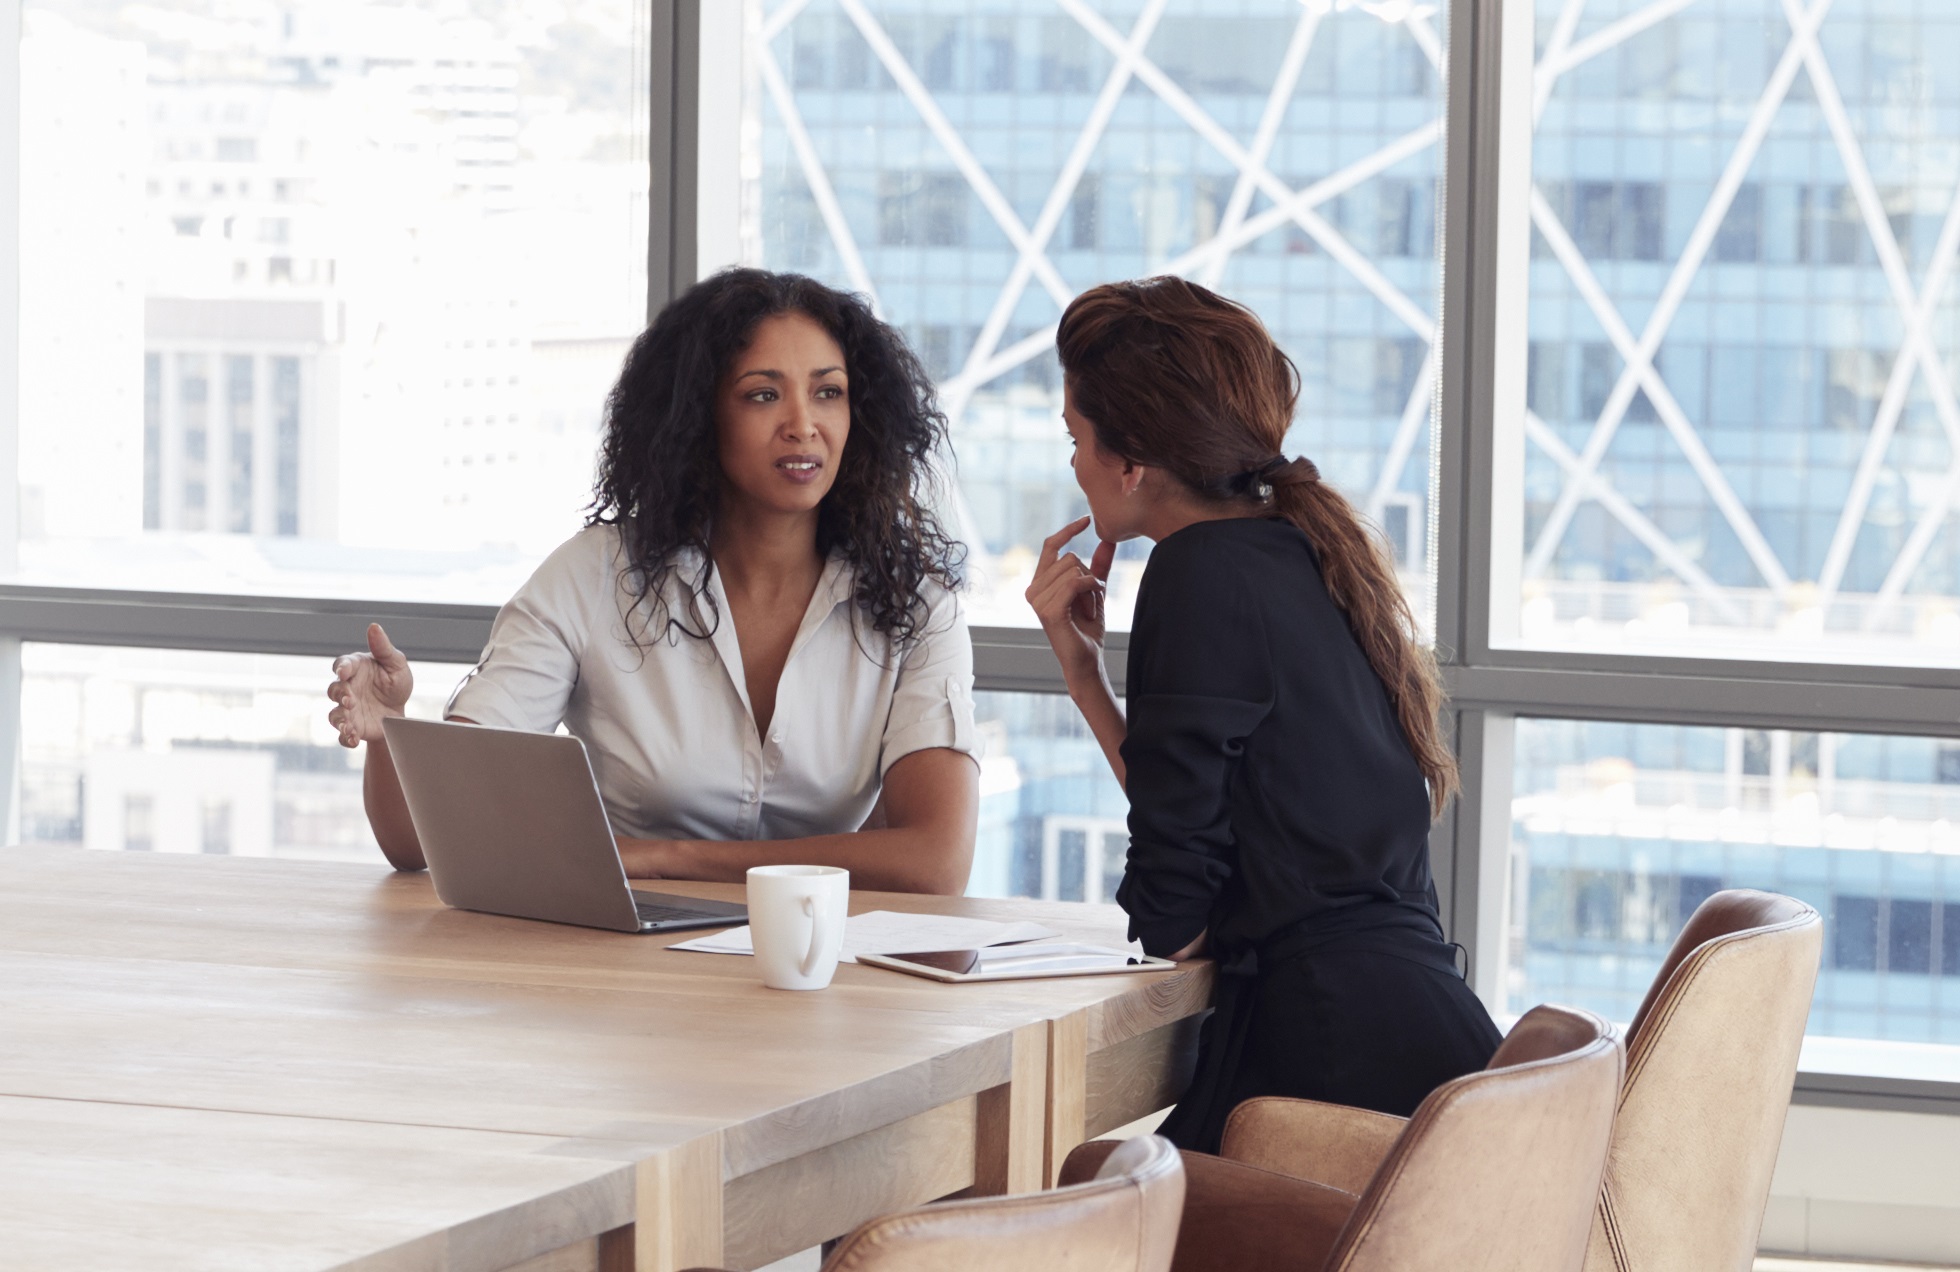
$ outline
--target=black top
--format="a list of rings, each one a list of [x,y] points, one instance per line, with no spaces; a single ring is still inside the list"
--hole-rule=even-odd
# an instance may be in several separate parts
[[[1128,728],[1123,748],[1130,805],[1128,866],[1116,899],[1131,916],[1130,934],[1152,954],[1170,955],[1210,927],[1215,948],[1249,947],[1309,918],[1363,919],[1356,907],[1388,903],[1366,913],[1435,930],[1435,901],[1428,865],[1429,801],[1425,784],[1384,688],[1323,584],[1315,552],[1304,534],[1289,523],[1268,518],[1197,522],[1158,543],[1149,558],[1135,608],[1126,681]]]

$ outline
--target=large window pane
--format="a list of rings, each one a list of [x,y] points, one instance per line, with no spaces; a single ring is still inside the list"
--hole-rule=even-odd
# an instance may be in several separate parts
[[[27,0],[21,56],[21,555],[17,577],[28,582],[501,602],[548,548],[572,533],[591,488],[596,422],[625,346],[645,319],[646,0],[575,0],[543,9],[509,0],[389,3]]]
[[[1680,926],[1704,898],[1724,888],[1759,888],[1801,898],[1818,909],[1825,921],[1823,961],[1808,1031],[1824,1038],[1960,1045],[1960,743],[1928,738],[1521,719],[1517,724],[1511,903],[1512,958],[1504,993],[1513,1012],[1546,1000],[1578,1003],[1623,1022],[1631,1018]],[[1940,1061],[1948,1077],[1960,1073],[1960,1046]]]
[[[327,721],[328,659],[30,643],[23,648],[21,843],[41,846],[384,862],[367,825],[361,794],[362,753],[341,747]],[[970,894],[1112,901],[1127,849],[1127,804],[1091,734],[1066,696],[984,692],[975,699],[983,742],[980,822]],[[466,667],[418,662],[410,716],[434,720]]]
[[[1781,4],[1774,0],[1710,0],[1686,6],[1539,0],[1527,418],[1523,432],[1524,544],[1516,633],[1526,644],[1590,649],[1873,661],[1950,661],[1960,649],[1960,416],[1953,380],[1960,371],[1960,294],[1951,283],[1960,222],[1960,9],[1940,3]]]
[[[1075,705],[1064,695],[987,692],[976,695],[976,712],[986,749],[981,768],[982,813],[969,894],[1099,902],[1113,901],[1128,849],[1127,800]]]
[[[983,623],[1030,623],[1021,595],[1039,540],[1083,510],[1068,468],[1052,328],[1072,295],[1104,280],[1179,272],[1251,304],[1300,367],[1304,389],[1289,445],[1311,456],[1386,532],[1424,622],[1429,614],[1429,447],[1442,40],[1438,5],[1304,5],[1291,0],[770,0],[751,35],[753,150],[754,259],[866,292],[910,336],[941,384],[958,458],[957,525],[975,549],[974,617]],[[1125,549],[1111,587],[1111,619],[1125,625],[1146,544]]]
[[[327,722],[329,659],[27,643],[22,649],[21,843],[98,849],[384,862],[365,821],[361,792],[361,753],[341,747]],[[412,716],[434,719],[466,668],[417,662]]]

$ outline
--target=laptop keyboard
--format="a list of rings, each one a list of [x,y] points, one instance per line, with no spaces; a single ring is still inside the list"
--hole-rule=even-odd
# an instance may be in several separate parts
[[[704,917],[704,912],[696,909],[666,905],[636,900],[635,905],[639,917],[646,921],[659,921],[681,919],[696,919]]]

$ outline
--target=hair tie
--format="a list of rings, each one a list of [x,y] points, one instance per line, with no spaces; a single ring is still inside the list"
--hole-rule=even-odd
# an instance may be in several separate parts
[[[1240,476],[1234,483],[1261,503],[1270,500],[1275,489],[1319,481],[1319,471],[1312,461],[1304,457],[1290,458],[1275,456]]]

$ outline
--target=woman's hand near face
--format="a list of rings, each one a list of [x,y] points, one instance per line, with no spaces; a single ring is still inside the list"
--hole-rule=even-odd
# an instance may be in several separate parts
[[[327,695],[336,705],[328,714],[329,723],[335,727],[342,745],[351,749],[363,742],[377,742],[383,739],[381,720],[404,715],[412,691],[413,677],[407,658],[392,644],[379,624],[370,624],[367,630],[368,652],[344,654],[333,661],[335,680],[329,684]]]
[[[1026,596],[1059,659],[1070,694],[1099,743],[1119,784],[1127,784],[1126,766],[1119,750],[1126,733],[1126,721],[1107,678],[1104,662],[1106,584],[1115,553],[1115,542],[1101,541],[1086,566],[1074,553],[1061,553],[1061,547],[1091,524],[1092,518],[1086,516],[1068,524],[1045,540]]]
[[[1101,680],[1105,631],[1105,605],[1106,583],[1116,547],[1112,542],[1101,542],[1087,565],[1073,552],[1061,553],[1061,547],[1091,524],[1086,516],[1068,524],[1044,541],[1026,597],[1057,655],[1072,691],[1080,681]]]

